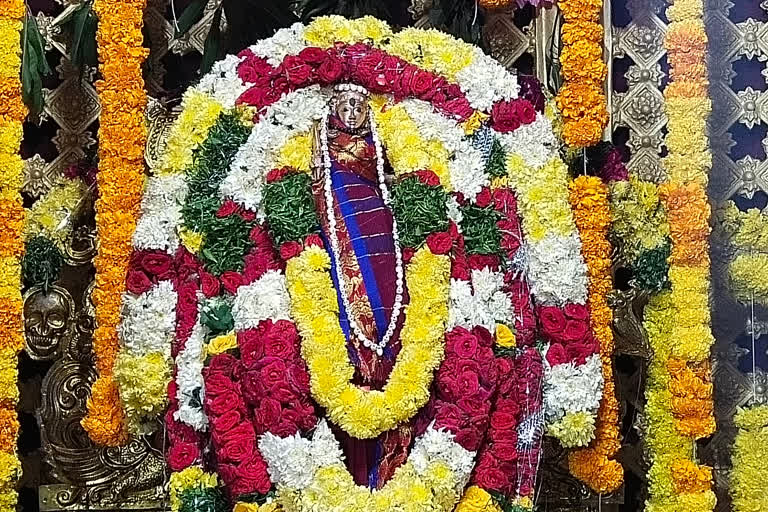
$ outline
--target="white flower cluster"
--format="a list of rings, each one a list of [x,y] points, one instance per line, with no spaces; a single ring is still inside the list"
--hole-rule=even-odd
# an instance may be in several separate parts
[[[510,72],[494,59],[486,55],[481,49],[476,48],[472,62],[456,74],[456,80],[473,108],[477,110],[488,111],[497,101],[516,99],[519,95],[519,87],[516,75]]]
[[[527,254],[528,258],[526,271],[532,294],[541,305],[563,306],[568,303],[586,304],[587,295],[587,282],[586,267],[581,254],[581,241],[575,233],[567,237],[558,236],[550,234],[538,242],[527,245]]]
[[[205,358],[204,347],[207,329],[198,320],[183,348],[176,358],[177,374],[176,374],[178,410],[174,414],[175,419],[190,426],[199,431],[207,431],[208,419],[201,406],[204,399],[204,380],[202,372]]]
[[[138,296],[131,293],[125,293],[123,297],[121,319],[118,330],[123,350],[127,351],[130,355],[139,357],[148,354],[157,352],[169,356],[171,344],[175,335],[177,294],[171,281],[160,281],[149,290]]]
[[[467,139],[463,129],[452,120],[436,112],[430,103],[415,99],[406,99],[401,103],[411,119],[415,122],[422,137],[428,140],[439,140],[451,154],[449,165],[451,184],[453,191],[461,193],[467,198],[473,201],[483,186],[489,185],[489,178],[484,171],[485,165],[485,160],[481,151],[474,147],[471,140]]]
[[[287,94],[267,109],[265,114],[259,122],[255,124],[247,141],[238,151],[230,167],[230,171],[220,186],[220,195],[230,198],[249,209],[259,211],[262,201],[266,174],[275,167],[279,149],[293,136],[308,132],[312,127],[314,122],[321,120],[327,111],[330,98],[329,93],[318,86],[313,86]]]
[[[299,433],[285,438],[281,438],[270,433],[263,434],[258,442],[259,449],[267,464],[271,480],[276,486],[298,491],[306,489],[312,485],[315,474],[320,468],[332,466],[344,467],[342,449],[325,420],[321,420],[315,430],[311,440],[301,437]],[[407,460],[419,474],[425,474],[431,465],[437,462],[443,462],[452,471],[456,479],[455,489],[459,492],[466,486],[474,466],[476,452],[468,451],[455,441],[453,433],[442,430],[437,430],[430,426],[425,433],[416,440]]]
[[[232,310],[235,330],[238,331],[257,327],[262,320],[272,319],[276,321],[281,319],[290,320],[290,298],[287,291],[285,275],[278,271],[270,270],[257,280],[249,285],[238,287]]]
[[[222,60],[215,63],[210,72],[206,74],[194,88],[199,91],[207,94],[211,96],[226,109],[231,109],[235,107],[236,101],[249,87],[242,80],[237,71],[238,66],[245,59],[234,55],[228,55]]]
[[[187,188],[185,176],[180,173],[176,174],[160,175],[151,177],[147,180],[142,200],[140,217],[133,235],[133,246],[139,250],[163,250],[173,255],[178,248],[179,242],[177,227],[181,222],[181,206],[186,198]]]
[[[279,29],[272,37],[262,40],[248,48],[257,56],[266,59],[269,64],[277,68],[288,55],[296,55],[302,51],[307,45],[304,38],[306,27],[300,23],[295,23],[291,27]]]
[[[513,308],[510,297],[503,291],[504,277],[502,273],[493,271],[486,267],[481,270],[473,270],[471,276],[471,282],[457,279],[451,279],[448,331],[457,325],[470,329],[477,325],[486,327],[492,334],[495,330],[496,324],[501,323],[510,325],[514,323]]]
[[[544,410],[549,424],[558,421],[567,413],[582,412],[596,413],[602,396],[603,383],[602,365],[599,354],[594,354],[588,358],[584,364],[578,365],[571,363],[562,364],[552,367],[545,363],[544,372]]]
[[[537,118],[533,123],[521,126],[515,131],[503,134],[499,133],[496,134],[507,154],[517,154],[523,156],[527,165],[531,167],[541,167],[558,154],[559,148],[559,142],[554,133],[550,120],[543,113],[537,113]]]

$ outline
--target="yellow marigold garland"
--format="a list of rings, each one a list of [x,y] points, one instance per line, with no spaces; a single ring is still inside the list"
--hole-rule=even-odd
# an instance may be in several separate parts
[[[731,474],[730,490],[733,500],[733,507],[736,512],[756,512],[768,510],[768,495],[765,491],[765,486],[768,479],[768,466],[766,462],[768,455],[768,406],[762,405],[747,409],[739,410],[735,417],[735,423],[739,430],[734,442],[733,451],[733,468]]]
[[[93,8],[99,18],[97,40],[102,78],[96,85],[102,105],[99,135],[99,162],[98,184],[100,197],[96,204],[96,216],[99,241],[99,250],[94,262],[96,269],[96,284],[93,295],[96,312],[96,326],[93,343],[99,377],[93,387],[86,418],[81,422],[96,443],[114,446],[126,442],[127,436],[113,371],[119,344],[116,330],[120,316],[120,308],[131,247],[131,238],[135,228],[143,189],[144,173],[143,154],[147,136],[144,115],[147,100],[143,82],[141,66],[149,51],[142,47],[142,27],[146,0],[95,0]]]
[[[667,12],[670,22],[665,40],[672,82],[665,91],[668,132],[666,141],[669,153],[664,162],[669,181],[660,187],[659,194],[666,209],[672,243],[669,277],[671,289],[654,298],[646,309],[646,325],[653,354],[646,391],[648,426],[646,439],[651,457],[649,476],[649,497],[645,509],[650,512],[685,511],[698,512],[711,511],[715,505],[711,468],[697,465],[694,454],[695,441],[711,434],[715,428],[712,410],[712,390],[709,351],[714,340],[710,329],[708,240],[710,209],[705,189],[711,164],[708,140],[707,121],[711,106],[707,93],[707,74],[706,59],[707,37],[704,29],[702,0],[673,0]]]
[[[623,468],[614,458],[620,447],[619,420],[619,405],[616,398],[613,374],[613,360],[614,344],[612,328],[613,314],[607,302],[607,295],[613,288],[611,269],[611,245],[607,238],[611,223],[608,187],[598,178],[582,176],[572,181],[570,199],[574,213],[574,219],[580,235],[589,281],[589,303],[592,332],[600,343],[604,382],[603,395],[598,413],[594,439],[588,447],[571,452],[568,459],[570,472],[599,494],[611,493],[623,484]]]
[[[21,63],[21,39],[22,21],[25,14],[25,4],[20,0],[0,0],[0,47],[3,51],[0,61],[0,225],[3,229],[0,233],[0,469],[0,511],[12,511],[16,509],[17,497],[15,487],[21,472],[21,466],[16,454],[16,448],[19,426],[16,411],[19,395],[17,384],[17,355],[24,345],[22,315],[23,306],[21,294],[20,263],[24,248],[22,235],[24,226],[24,210],[20,193],[23,165],[19,151],[23,134],[22,125],[26,115],[26,110],[22,102],[20,77]]]
[[[565,82],[557,97],[557,104],[563,118],[562,136],[568,145],[581,148],[591,146],[599,142],[608,120],[607,101],[602,87],[607,73],[607,68],[602,58],[602,48],[603,30],[599,22],[602,9],[602,0],[560,0],[558,4],[564,19],[562,30],[563,49],[560,58],[562,73]]]
[[[412,300],[405,310],[405,319],[401,335],[402,351],[385,387],[380,391],[366,391],[350,383],[355,369],[348,361],[345,338],[338,321],[338,304],[335,290],[331,281],[329,256],[322,248],[310,246],[302,254],[288,261],[286,272],[287,285],[291,300],[292,313],[302,337],[302,353],[309,370],[312,395],[318,403],[325,408],[330,419],[355,438],[371,438],[395,427],[402,421],[413,416],[428,400],[433,373],[443,359],[443,336],[448,314],[447,306],[449,290],[450,262],[447,256],[432,254],[426,246],[417,251],[406,270],[406,279]]]
[[[720,213],[720,224],[728,239],[729,245],[733,247],[735,253],[728,265],[730,292],[739,301],[745,304],[750,304],[752,300],[762,305],[768,305],[768,217],[755,208],[742,213],[734,202],[729,202]]]

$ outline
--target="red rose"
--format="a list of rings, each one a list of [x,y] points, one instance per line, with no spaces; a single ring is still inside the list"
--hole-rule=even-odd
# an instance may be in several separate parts
[[[469,427],[463,428],[458,431],[455,436],[455,441],[465,449],[471,451],[475,451],[479,448],[483,435],[479,428],[470,425]]]
[[[486,327],[480,326],[475,326],[471,331],[474,336],[477,337],[480,346],[485,347],[492,347],[494,344],[494,337]]]
[[[512,462],[517,460],[518,455],[516,447],[514,443],[503,442],[493,444],[493,450],[495,454],[499,461],[508,462]]]
[[[565,348],[568,359],[578,365],[584,364],[591,355],[595,353],[595,347],[588,344],[580,343],[573,343],[566,346]]]
[[[283,403],[287,403],[297,398],[297,394],[291,387],[286,378],[285,377],[282,381],[277,383],[268,389],[267,395]]]
[[[466,259],[455,258],[452,262],[451,271],[451,277],[458,280],[469,281],[471,277],[470,269],[467,263]]]
[[[496,188],[492,194],[495,208],[499,211],[510,217],[516,215],[517,209],[516,199],[514,193],[508,188]]]
[[[270,170],[267,175],[266,178],[267,183],[272,183],[280,180],[284,177],[292,172],[291,168],[286,167]]]
[[[495,411],[491,416],[491,420],[490,421],[491,427],[497,430],[503,430],[512,429],[516,428],[517,424],[516,420],[515,415],[504,412],[499,411]]]
[[[487,268],[495,271],[499,269],[500,265],[500,260],[498,256],[494,254],[473,254],[469,256],[468,261],[470,268],[474,270],[481,270]]]
[[[294,422],[284,419],[277,425],[270,432],[277,436],[282,437],[286,437],[291,436],[295,434],[299,431],[298,426]]]
[[[410,84],[410,88],[412,95],[419,97],[433,90],[433,85],[434,77],[430,72],[419,69],[413,74]]]
[[[304,243],[305,247],[310,247],[314,246],[318,247],[323,248],[324,246],[322,239],[318,234],[314,233],[307,236]]]
[[[299,395],[304,395],[309,393],[309,388],[310,382],[309,375],[305,366],[301,363],[292,364],[289,376],[290,383]]]
[[[275,257],[271,249],[257,249],[246,255],[244,261],[243,284],[250,284],[259,279],[263,274],[269,270],[280,270],[282,267],[280,262]]]
[[[464,358],[469,359],[475,356],[478,346],[478,340],[463,327],[456,327],[453,330],[446,334],[446,349],[449,354],[454,353],[458,356]]]
[[[237,272],[231,271],[226,271],[220,276],[221,282],[223,286],[230,294],[235,295],[239,287],[243,285],[243,276]]]
[[[258,435],[271,430],[279,424],[281,419],[282,409],[280,402],[272,398],[264,398],[259,405],[258,409],[255,410],[254,415],[254,426]]]
[[[439,186],[440,182],[439,177],[433,171],[429,170],[420,170],[412,173],[420,182],[428,186]]]
[[[438,232],[428,235],[426,242],[432,253],[440,255],[449,253],[453,244],[453,240],[450,234],[445,232]]]
[[[307,47],[299,52],[298,57],[308,64],[319,64],[325,60],[327,56],[326,50],[316,47]]]
[[[481,465],[475,469],[474,480],[478,486],[487,491],[497,491],[501,492],[507,484],[507,478],[502,470],[497,468]]]
[[[445,102],[442,107],[446,112],[456,117],[460,120],[464,120],[470,117],[474,111],[469,102],[465,97],[461,97],[452,99]]]
[[[294,241],[290,241],[283,243],[280,247],[280,255],[283,260],[288,260],[299,255],[302,251],[303,248],[301,243]]]
[[[202,267],[202,265],[192,253],[191,253],[182,245],[177,251],[175,255],[176,278],[180,281],[183,281],[196,274]],[[173,274],[173,268],[172,268],[162,275],[169,276]],[[158,274],[158,278],[163,278]]]
[[[126,286],[127,290],[134,294],[139,295],[151,289],[153,284],[149,277],[141,270],[130,270],[127,275],[126,280]]]
[[[142,267],[150,276],[160,276],[166,274],[171,269],[172,263],[171,256],[163,252],[157,251],[155,252],[146,252],[142,258]]]
[[[549,348],[546,355],[546,358],[550,366],[554,366],[565,363],[569,360],[564,347],[558,343],[552,343]]]
[[[583,340],[589,332],[589,323],[585,320],[572,320],[568,319],[562,335],[564,340],[573,342]]]
[[[260,87],[265,87],[269,85],[271,78],[275,72],[275,68],[269,64],[265,59],[252,55],[238,65],[237,71],[240,78],[246,83],[253,84]]]
[[[241,360],[246,366],[250,368],[262,358],[264,353],[263,343],[260,330],[254,329],[245,329],[237,332],[237,338],[241,356]]]
[[[251,230],[248,237],[252,240],[257,247],[272,247],[272,243],[267,230],[264,226],[256,224]]]
[[[531,102],[525,99],[517,99],[516,102],[518,116],[523,124],[529,124],[533,123],[536,119],[536,110]]]
[[[307,84],[310,80],[312,69],[303,59],[297,56],[287,56],[281,66],[285,77],[287,78],[290,84],[297,86],[302,86]]]
[[[456,433],[464,422],[465,413],[456,405],[448,402],[439,401],[436,405],[435,428],[440,429],[444,428],[451,432]]]
[[[260,372],[263,383],[266,388],[270,388],[285,381],[287,368],[285,362],[279,358],[271,357],[267,357],[262,360],[262,364]]]
[[[223,393],[216,397],[209,400],[209,397],[206,397],[207,408],[212,415],[222,415],[229,411],[237,409],[240,406],[244,405],[241,399],[235,391],[228,393]]]
[[[481,208],[485,208],[491,205],[493,198],[490,189],[487,187],[482,187],[481,191],[477,194],[476,199],[476,205]]]
[[[219,416],[211,418],[212,428],[219,432],[226,432],[234,428],[243,421],[243,417],[239,410],[230,410]]]
[[[404,263],[409,263],[416,251],[412,248],[406,247],[402,249],[402,258]]]
[[[470,396],[478,392],[479,388],[479,378],[476,372],[466,371],[458,375],[455,380],[453,389],[455,397]]]
[[[196,443],[181,442],[172,445],[168,453],[168,457],[169,465],[172,471],[180,471],[190,466],[198,460],[201,455],[200,451]]]
[[[255,452],[252,458],[239,466],[237,470],[238,478],[231,488],[231,492],[235,496],[248,493],[249,494],[256,493],[263,494],[267,494],[272,487],[266,463],[258,452]]]
[[[252,429],[249,434],[239,436],[235,439],[228,441],[219,451],[219,456],[223,462],[230,462],[239,463],[251,458],[255,447],[255,436]]]
[[[332,56],[328,56],[320,65],[317,70],[318,77],[321,83],[328,84],[332,84],[340,80],[344,73],[344,66],[342,61],[338,57]]]
[[[264,341],[264,352],[266,356],[277,357],[283,359],[292,359],[298,355],[298,350],[296,346],[296,337],[279,333],[269,332]]]
[[[200,274],[201,288],[204,295],[209,298],[217,296],[220,292],[220,282],[216,277],[209,273],[201,269]]]
[[[569,303],[565,305],[564,310],[565,315],[569,318],[577,320],[587,320],[589,317],[589,311],[587,306],[582,304]]]
[[[505,101],[500,101],[493,105],[491,113],[492,125],[495,130],[501,133],[506,133],[516,131],[521,125],[521,121],[518,114],[518,110],[513,102]]]
[[[566,325],[566,318],[561,308],[554,306],[544,306],[539,308],[538,314],[542,329],[546,335],[554,339],[558,340]]]

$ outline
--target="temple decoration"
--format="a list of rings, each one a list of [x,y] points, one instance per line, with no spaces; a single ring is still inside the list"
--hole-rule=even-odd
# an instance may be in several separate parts
[[[124,443],[128,440],[123,408],[119,399],[116,366],[119,344],[117,327],[120,319],[122,294],[125,289],[126,276],[130,255],[130,240],[136,225],[144,179],[144,149],[146,142],[146,130],[144,114],[147,99],[142,76],[142,64],[149,51],[142,46],[142,27],[146,0],[130,0],[122,1],[96,0],[92,6],[99,18],[97,38],[102,80],[95,83],[102,106],[99,133],[99,167],[98,180],[99,198],[96,204],[96,219],[99,242],[97,256],[93,262],[96,269],[96,283],[93,293],[96,325],[93,344],[99,378],[93,385],[87,416],[82,423],[93,440],[101,444],[113,446]],[[127,379],[137,378],[128,365],[122,365],[123,375]]]
[[[731,473],[731,494],[733,498],[733,507],[736,512],[745,512],[765,509],[768,505],[768,496],[764,491],[765,480],[768,476],[768,471],[764,462],[768,452],[768,406],[763,405],[739,410],[734,420],[739,429],[733,448],[733,469]]]
[[[599,142],[602,138],[603,131],[608,122],[608,114],[606,97],[603,89],[607,71],[607,67],[603,59],[603,28],[600,22],[602,11],[602,0],[559,0],[558,5],[564,19],[561,32],[563,47],[560,57],[564,82],[558,93],[557,104],[563,118],[562,138],[567,145],[577,148],[589,147]]]
[[[528,83],[521,90],[517,78],[478,49],[439,32],[408,29],[396,33],[375,18],[322,17],[305,26],[298,23],[222,61],[184,96],[182,110],[156,172],[148,179],[133,242],[118,333],[120,348],[117,367],[142,378],[120,380],[120,395],[131,432],[151,433],[165,411],[173,509],[184,511],[203,500],[216,510],[231,500],[242,510],[263,506],[302,511],[326,508],[381,510],[406,507],[413,510],[467,510],[486,497],[492,507],[531,509],[542,434],[547,430],[569,448],[592,442],[603,389],[603,367],[587,304],[587,269],[568,197],[568,177],[540,90]]]
[[[0,4],[0,47],[4,50],[0,65],[0,158],[0,224],[3,228],[0,234],[0,362],[0,464],[0,510],[7,511],[15,510],[17,499],[16,487],[21,473],[21,464],[17,457],[17,441],[19,424],[16,413],[19,399],[17,361],[18,352],[24,348],[21,286],[21,260],[24,250],[22,234],[24,226],[24,209],[20,193],[23,165],[19,152],[23,133],[22,125],[27,113],[22,101],[20,76],[21,64],[21,32],[26,12],[24,2],[17,0],[2,0]]]
[[[711,167],[707,121],[712,106],[708,96],[707,39],[703,19],[703,1],[687,0],[673,2],[666,10],[670,23],[665,40],[670,66],[670,83],[665,91],[666,111],[669,119],[666,143],[669,152],[663,161],[668,180],[658,190],[666,210],[670,231],[671,245],[669,277],[670,287],[654,297],[646,311],[646,323],[653,353],[646,392],[648,421],[647,438],[652,464],[649,474],[649,498],[645,508],[650,511],[671,510],[709,511],[714,509],[716,500],[712,488],[712,468],[698,464],[695,454],[695,442],[712,434],[715,430],[711,379],[710,348],[714,341],[710,328],[709,293],[710,270],[708,248],[710,209],[705,189]]]

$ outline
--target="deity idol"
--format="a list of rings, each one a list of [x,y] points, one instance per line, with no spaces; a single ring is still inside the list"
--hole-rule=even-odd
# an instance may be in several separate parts
[[[567,174],[535,83],[519,79],[469,45],[429,32],[395,34],[377,20],[352,21],[331,43],[316,40],[321,29],[297,25],[221,63],[185,96],[182,114],[171,132],[163,162],[148,183],[136,232],[120,330],[122,348],[114,371],[129,430],[143,434],[161,413],[166,403],[155,399],[171,374],[166,415],[173,504],[178,509],[201,500],[270,503],[287,511],[476,511],[497,506],[531,508],[542,433],[547,429],[569,447],[589,443],[602,390],[601,362],[590,327],[584,262],[568,201]],[[445,50],[466,68],[449,72],[433,67]],[[363,42],[339,42],[361,31],[369,34]],[[125,369],[138,367],[145,369],[140,383]],[[420,38],[418,54],[408,54],[414,38]]]

